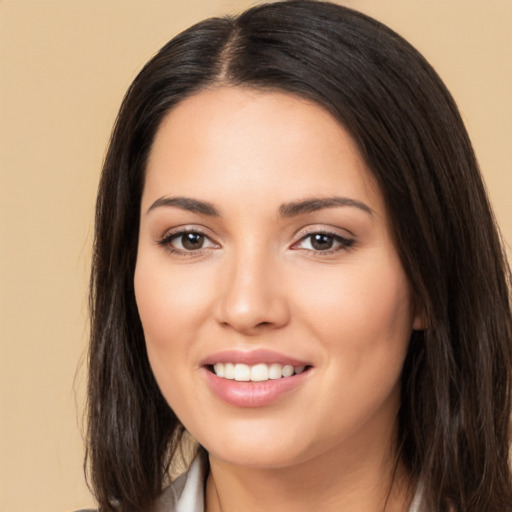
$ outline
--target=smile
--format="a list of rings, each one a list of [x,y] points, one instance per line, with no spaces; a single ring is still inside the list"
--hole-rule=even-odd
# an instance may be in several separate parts
[[[254,365],[250,365],[239,363],[215,363],[211,368],[217,377],[242,382],[261,382],[286,378],[302,373],[307,368],[304,366],[282,365],[278,363],[267,364],[263,363],[259,363]]]

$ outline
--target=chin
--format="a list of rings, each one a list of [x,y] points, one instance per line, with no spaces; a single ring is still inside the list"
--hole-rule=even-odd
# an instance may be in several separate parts
[[[255,469],[277,469],[291,466],[297,462],[297,457],[289,453],[284,453],[280,450],[272,449],[259,449],[253,445],[231,447],[228,449],[222,449],[218,451],[214,450],[207,450],[209,455],[227,464]]]
[[[290,432],[282,429],[273,429],[267,432],[249,430],[243,434],[224,431],[224,436],[218,436],[213,440],[209,438],[207,443],[201,444],[211,456],[225,463],[240,466],[257,469],[277,469],[292,466],[309,459],[314,451],[304,440]],[[275,435],[279,432],[283,432],[283,435]]]

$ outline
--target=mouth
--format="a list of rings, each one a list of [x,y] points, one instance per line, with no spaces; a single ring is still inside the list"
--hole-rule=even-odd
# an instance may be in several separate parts
[[[295,366],[290,364],[270,363],[259,363],[251,365],[241,363],[225,362],[218,362],[214,364],[206,365],[207,369],[218,377],[227,380],[233,380],[239,382],[263,382],[273,380],[286,379],[309,370],[312,366],[306,365]]]
[[[249,350],[226,350],[209,355],[200,362],[207,385],[214,395],[231,406],[246,408],[255,408],[268,406],[280,401],[292,393],[306,385],[314,366],[306,359],[299,359],[291,355],[261,348]]]

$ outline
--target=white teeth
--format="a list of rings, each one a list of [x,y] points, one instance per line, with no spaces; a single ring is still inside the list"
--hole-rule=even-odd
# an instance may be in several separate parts
[[[291,365],[283,365],[275,363],[269,365],[261,363],[251,366],[244,364],[222,363],[217,363],[213,365],[214,373],[219,377],[244,382],[252,381],[253,382],[262,382],[271,379],[275,380],[292,376],[301,373],[305,370],[305,366],[294,367]]]
[[[254,381],[264,381],[268,380],[269,376],[269,372],[268,368],[266,364],[258,364],[256,365],[251,367],[250,373],[251,379],[249,380]]]
[[[242,364],[236,364],[234,368],[234,380],[239,381],[250,381],[251,377],[251,369],[248,365]]]
[[[227,363],[223,365],[224,367],[224,378],[231,380],[233,380],[235,375],[235,368],[234,364],[231,363]],[[218,363],[221,364],[223,363]]]
[[[214,371],[216,375],[220,377],[224,377],[224,365],[220,363],[216,363],[214,366]]]
[[[269,370],[269,378],[272,379],[278,379],[282,377],[282,366],[279,364],[275,363],[270,365]]]
[[[294,373],[294,367],[290,365],[287,365],[283,367],[282,373],[283,377],[289,377],[293,375]]]

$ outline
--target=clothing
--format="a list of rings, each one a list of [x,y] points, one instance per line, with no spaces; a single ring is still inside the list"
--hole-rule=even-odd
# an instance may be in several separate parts
[[[201,457],[196,457],[187,472],[186,472],[175,480],[172,485],[167,488],[159,499],[155,512],[204,512],[204,484],[206,476]],[[410,512],[421,512],[421,490],[419,487],[408,511]]]
[[[188,470],[174,481],[170,486],[165,489],[158,502],[155,512],[204,512],[204,485],[206,477],[205,473],[205,469],[202,457],[197,456],[193,461]]]

